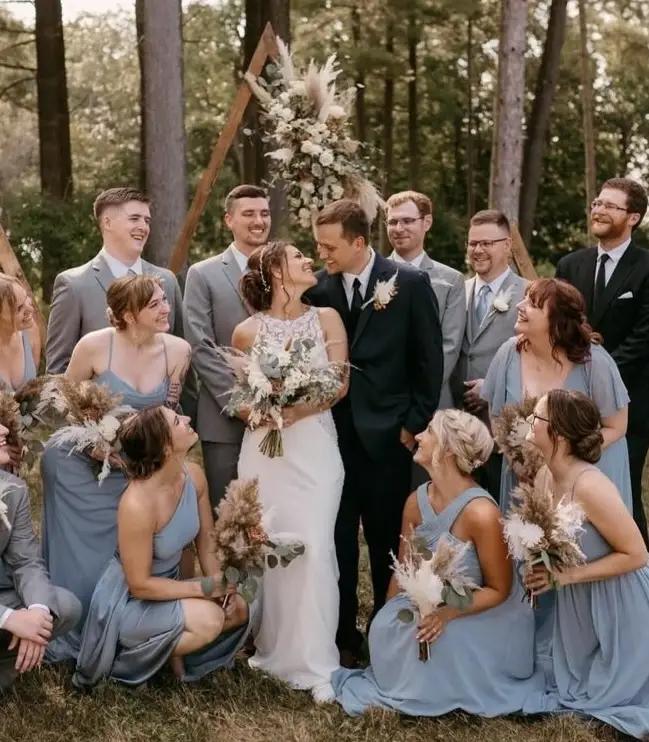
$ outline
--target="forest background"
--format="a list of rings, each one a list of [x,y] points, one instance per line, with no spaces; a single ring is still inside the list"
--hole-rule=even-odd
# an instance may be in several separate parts
[[[649,43],[648,0],[408,0],[189,0],[138,0],[132,3],[74,2],[76,12],[61,25],[61,0],[0,2],[0,219],[31,283],[47,302],[56,272],[89,259],[100,246],[90,204],[101,189],[120,184],[147,185],[157,207],[147,257],[165,265],[191,198],[266,20],[272,20],[301,63],[336,53],[343,69],[341,81],[356,85],[355,134],[364,144],[364,155],[384,195],[411,186],[432,196],[436,216],[426,247],[436,259],[463,268],[468,215],[488,205],[498,133],[494,127],[494,101],[498,96],[498,67],[505,17],[524,9],[523,46],[517,68],[524,73],[522,136],[518,217],[523,237],[540,273],[549,273],[559,256],[587,241],[586,206],[595,182],[626,173],[646,182],[649,129],[649,81],[643,69]],[[221,251],[230,241],[221,219],[223,195],[238,182],[263,181],[267,174],[253,107],[240,128],[191,245],[190,262]],[[175,115],[173,138],[157,137],[153,123]],[[313,249],[310,236],[291,227],[292,238],[308,250]],[[587,176],[585,143],[596,166]],[[588,115],[592,122],[592,139],[583,133]],[[155,69],[168,76],[155,80]],[[636,240],[647,244],[644,232]]]

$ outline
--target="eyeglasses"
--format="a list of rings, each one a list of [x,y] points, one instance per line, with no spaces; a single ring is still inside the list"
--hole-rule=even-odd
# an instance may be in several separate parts
[[[629,212],[629,209],[610,202],[606,202],[598,199],[596,199],[591,202],[591,210],[602,208],[607,211],[614,210],[618,210],[626,212]]]
[[[467,241],[467,248],[474,249],[479,247],[485,249],[491,249],[495,244],[509,239],[508,237],[491,240],[483,240]]]
[[[545,422],[548,423],[550,422],[548,418],[543,417],[535,413],[531,413],[526,419],[526,421],[530,426],[534,426],[536,420],[540,420]]]
[[[387,227],[396,227],[400,223],[405,227],[412,226],[415,222],[424,218],[425,217],[419,216],[421,217],[414,217],[392,218],[387,220]]]

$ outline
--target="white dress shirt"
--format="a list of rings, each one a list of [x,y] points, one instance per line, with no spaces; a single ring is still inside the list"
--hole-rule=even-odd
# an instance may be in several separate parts
[[[118,279],[128,275],[129,271],[132,271],[138,275],[142,275],[142,261],[139,256],[132,265],[127,265],[123,263],[108,252],[105,247],[102,247],[101,253],[109,268],[114,277]]]
[[[237,248],[235,243],[233,241],[229,246],[233,254],[242,274],[246,273],[248,269],[248,257]]]
[[[416,257],[411,260],[406,260],[402,257],[394,250],[390,256],[390,258],[395,262],[410,265],[418,269],[419,269],[424,258],[425,252],[422,250]]]
[[[477,296],[481,288],[486,285],[488,286],[491,292],[491,300],[493,300],[500,290],[503,283],[511,271],[511,270],[508,266],[505,271],[497,277],[488,283],[481,278],[480,276],[476,275],[476,278],[474,292],[474,296]]]
[[[626,251],[632,239],[630,238],[613,249],[605,250],[599,244],[597,250],[598,254],[595,275],[595,282],[600,264],[600,259],[603,254],[607,254],[609,258],[604,264],[605,276],[605,285],[608,284],[612,274],[620,260]]]
[[[365,295],[367,290],[371,272],[375,261],[375,253],[370,246],[370,259],[366,265],[358,275],[351,273],[343,273],[342,276],[343,285],[347,299],[348,307],[351,308],[353,296],[353,284],[355,279],[360,280],[360,286],[359,290],[362,298],[365,299]]]

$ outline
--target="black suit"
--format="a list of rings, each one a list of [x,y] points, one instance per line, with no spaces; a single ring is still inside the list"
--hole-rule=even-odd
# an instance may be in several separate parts
[[[615,360],[630,397],[627,437],[629,452],[635,519],[647,541],[647,526],[641,499],[643,467],[649,445],[649,251],[635,246],[631,243],[614,269],[601,299],[593,310],[593,298],[597,260],[597,248],[585,248],[563,257],[557,265],[556,277],[566,280],[581,291],[586,301],[588,319],[593,328],[603,336],[603,345]],[[627,298],[621,298],[627,294],[632,294]]]
[[[383,605],[390,577],[390,551],[398,552],[402,508],[410,488],[411,454],[399,441],[402,426],[415,435],[423,430],[437,408],[443,375],[442,339],[436,299],[426,273],[398,265],[397,292],[386,308],[376,309],[370,304],[361,311],[353,336],[349,337],[351,373],[349,394],[333,410],[345,472],[345,481],[336,527],[336,547],[340,573],[340,617],[337,641],[341,649],[357,652],[363,637],[357,629],[358,530],[361,520],[369,551],[374,597],[373,615]],[[335,307],[349,329],[350,312],[341,276],[323,272],[318,273],[318,285],[307,294],[313,305]],[[377,280],[386,280],[393,276],[397,266],[377,254],[365,295],[366,302],[372,296]]]

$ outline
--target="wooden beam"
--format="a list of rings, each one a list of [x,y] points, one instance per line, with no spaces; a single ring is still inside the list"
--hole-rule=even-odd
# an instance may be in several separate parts
[[[538,276],[518,228],[517,223],[512,223],[511,227],[512,243],[512,257],[519,274],[530,281],[535,280]]]
[[[38,303],[27,280],[16,255],[2,226],[0,224],[0,267],[5,274],[17,278],[25,288],[32,302],[34,309],[34,317],[37,325],[40,342],[37,349],[39,358],[45,345],[46,337],[46,324]]]
[[[224,127],[214,145],[209,162],[197,186],[192,203],[186,216],[183,226],[174,246],[168,266],[174,273],[180,272],[187,261],[190,243],[204,210],[229,149],[233,142],[252,94],[249,86],[245,80],[239,86]],[[278,53],[276,35],[270,23],[268,23],[261,36],[247,71],[256,77],[260,75],[269,57],[276,57]]]

